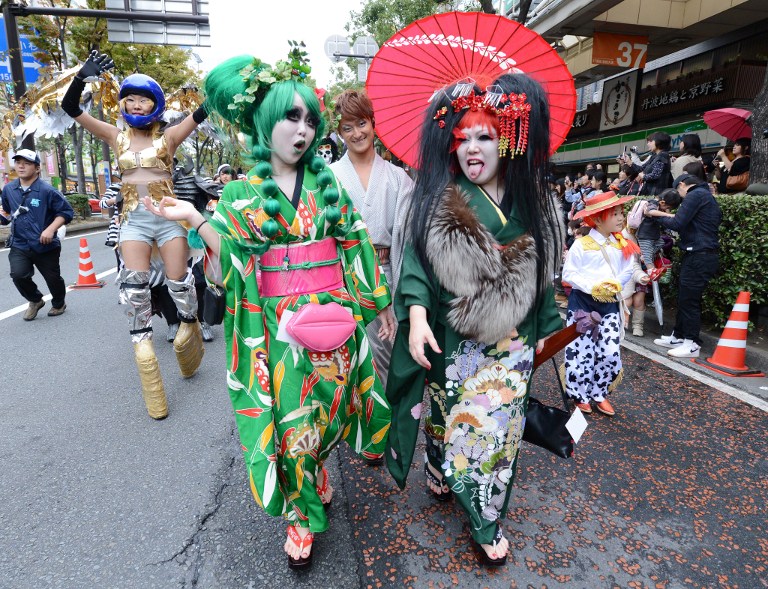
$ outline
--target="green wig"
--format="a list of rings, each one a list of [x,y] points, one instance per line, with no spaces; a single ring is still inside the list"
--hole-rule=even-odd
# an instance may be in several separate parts
[[[217,66],[207,75],[204,86],[208,105],[230,123],[237,125],[242,132],[249,137],[252,144],[270,148],[272,131],[275,125],[286,118],[287,113],[292,107],[295,93],[300,96],[310,114],[319,121],[313,141],[302,159],[306,164],[311,160],[324,134],[325,123],[320,113],[320,103],[313,89],[295,79],[276,81],[270,84],[258,81],[258,73],[272,69],[270,65],[252,56],[243,55],[231,58]]]
[[[325,123],[320,111],[320,103],[313,89],[295,80],[290,80],[274,83],[268,90],[260,106],[257,107],[254,118],[255,134],[253,138],[255,142],[271,149],[271,136],[274,126],[279,122],[286,119],[287,112],[293,107],[294,95],[298,94],[309,112],[318,122],[313,142],[301,159],[307,163],[315,154],[318,146],[324,135]]]

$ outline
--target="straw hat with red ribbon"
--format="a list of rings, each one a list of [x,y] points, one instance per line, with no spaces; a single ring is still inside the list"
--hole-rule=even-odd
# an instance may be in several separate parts
[[[607,191],[585,199],[585,208],[574,214],[573,219],[580,219],[593,216],[602,211],[621,205],[634,199],[634,196],[629,196],[619,197],[612,191]]]

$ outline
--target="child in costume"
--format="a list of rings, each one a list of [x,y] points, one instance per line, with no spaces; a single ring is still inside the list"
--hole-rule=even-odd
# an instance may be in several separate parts
[[[633,259],[641,251],[636,244],[622,235],[625,219],[623,205],[634,197],[618,197],[614,192],[604,192],[585,200],[585,208],[574,215],[591,228],[588,234],[575,240],[568,252],[563,269],[563,280],[572,286],[568,304],[567,325],[575,323],[584,315],[596,310],[602,317],[596,339],[590,334],[583,334],[567,346],[565,354],[565,380],[567,393],[583,413],[592,413],[591,403],[595,402],[598,410],[607,415],[613,416],[616,412],[606,397],[620,380],[622,372],[620,344],[624,331],[624,318],[622,290],[634,273]]]
[[[432,413],[425,421],[427,448],[425,471],[429,490],[440,501],[455,497],[466,517],[479,563],[489,566],[505,565],[509,548],[501,520],[505,517],[517,464],[535,351],[543,349],[544,339],[562,327],[551,282],[562,251],[562,213],[546,187],[549,145],[549,97],[537,82],[524,74],[500,76],[486,92],[471,84],[457,83],[436,93],[422,127],[419,152],[420,166],[412,197],[406,245],[395,304],[399,326],[390,366],[387,395],[393,406],[393,423],[386,460],[397,483],[404,488],[416,445],[425,379]]]
[[[641,337],[644,335],[644,318],[646,309],[645,296],[649,289],[650,277],[643,268],[640,254],[634,254],[632,258],[632,263],[633,271],[630,278],[623,286],[621,295],[624,301],[627,311],[631,313],[632,336]],[[625,227],[622,233],[626,240],[637,243],[629,228]]]
[[[188,221],[206,244],[215,270],[208,270],[209,278],[220,280],[226,292],[225,336],[227,347],[227,384],[235,413],[252,492],[258,504],[270,515],[286,517],[289,522],[285,547],[291,568],[307,567],[311,562],[314,533],[326,531],[332,493],[324,463],[332,449],[343,439],[362,457],[375,458],[383,454],[391,413],[374,368],[365,326],[378,316],[389,317],[390,294],[365,224],[335,176],[315,152],[324,127],[316,94],[304,81],[309,70],[298,47],[293,49],[290,62],[279,62],[274,68],[250,55],[233,58],[212,69],[205,82],[208,103],[250,139],[255,165],[244,180],[227,183],[210,222],[190,204],[166,196],[157,208],[146,198],[149,209],[167,219]],[[394,325],[384,320],[381,336],[390,338]]]
[[[97,77],[115,65],[107,55],[93,51],[69,87],[62,102],[62,109],[96,137],[113,145],[122,180],[120,210],[120,254],[125,264],[118,275],[121,301],[127,305],[130,330],[147,410],[152,419],[164,419],[168,413],[167,402],[157,359],[152,342],[152,308],[149,284],[151,255],[154,247],[158,248],[164,264],[169,292],[176,305],[181,324],[174,340],[174,347],[182,376],[186,378],[193,376],[199,367],[204,353],[200,328],[197,318],[197,301],[193,276],[187,265],[189,250],[187,243],[187,229],[178,223],[156,219],[141,200],[146,197],[156,202],[164,197],[173,195],[172,170],[174,154],[177,148],[208,115],[203,106],[176,125],[163,131],[161,118],[165,109],[165,98],[162,90],[155,80],[143,74],[132,74],[123,80],[119,93],[121,114],[128,128],[124,130],[95,118],[80,109],[79,103],[87,78]]]

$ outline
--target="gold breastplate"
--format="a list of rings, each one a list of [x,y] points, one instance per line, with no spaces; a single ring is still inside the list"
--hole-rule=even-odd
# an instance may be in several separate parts
[[[118,166],[121,172],[128,170],[139,168],[156,168],[169,173],[172,171],[173,159],[168,150],[166,139],[164,134],[153,140],[151,146],[137,152],[130,150],[130,140],[126,134],[122,132],[118,135],[115,146],[115,150]]]

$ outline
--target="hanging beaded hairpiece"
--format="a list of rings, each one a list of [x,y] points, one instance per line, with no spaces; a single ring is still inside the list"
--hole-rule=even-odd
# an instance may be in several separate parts
[[[451,102],[454,112],[466,109],[476,111],[482,108],[499,118],[499,156],[503,157],[508,154],[512,158],[525,152],[528,142],[529,120],[531,107],[524,93],[517,94],[513,93],[505,94],[498,85],[488,87],[484,94],[478,95],[472,91],[468,93],[458,92],[459,96]],[[437,110],[433,118],[440,128],[445,128],[445,117],[448,112],[448,107],[444,106]]]
[[[518,94],[512,93],[500,95],[499,104],[504,106],[497,109],[500,123],[499,156],[503,157],[509,153],[510,159],[524,153],[527,147],[531,105],[527,101],[527,96],[523,93]],[[516,136],[517,140],[515,145]]]

